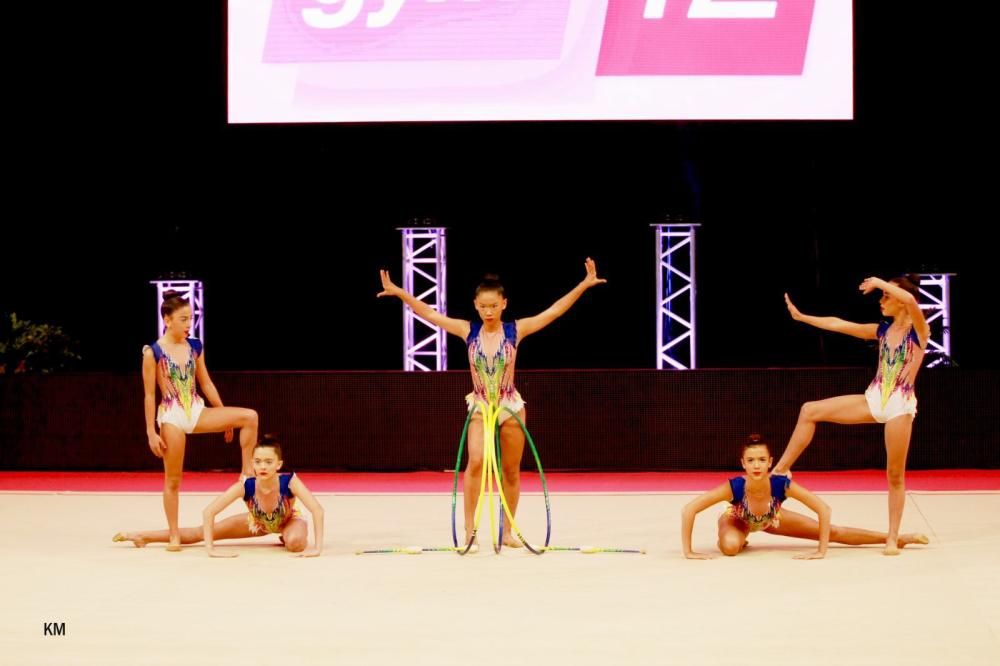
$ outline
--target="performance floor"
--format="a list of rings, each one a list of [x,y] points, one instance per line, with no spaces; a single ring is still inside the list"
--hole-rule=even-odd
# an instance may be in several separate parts
[[[680,509],[691,497],[729,477],[725,474],[547,474],[552,503],[552,545],[643,548],[647,555],[550,552],[541,556],[506,548],[496,556],[481,529],[478,554],[354,555],[357,549],[402,546],[451,545],[451,475],[426,472],[410,475],[301,474],[326,510],[324,554],[311,560],[291,557],[272,536],[220,543],[239,558],[209,559],[200,544],[169,554],[160,543],[140,549],[110,540],[117,531],[164,528],[158,474],[0,473],[0,507],[6,526],[0,546],[5,602],[0,610],[0,655],[10,664],[444,664],[791,664],[1000,664],[1000,471],[952,470],[907,473],[908,494],[902,532],[925,532],[931,544],[906,548],[899,557],[883,557],[879,546],[851,547],[832,544],[825,560],[797,561],[792,555],[812,549],[814,543],[758,533],[739,557],[723,557],[715,547],[716,519],[723,505],[701,513],[694,529],[694,549],[717,554],[713,561],[685,561],[680,552]],[[887,522],[884,471],[800,474],[795,478],[831,504],[834,524],[884,530]],[[181,525],[199,525],[203,506],[235,479],[233,474],[186,474],[181,501]],[[529,541],[545,536],[545,512],[537,477],[526,474],[518,521]],[[785,507],[809,513],[791,499]],[[243,512],[234,504],[224,515]]]

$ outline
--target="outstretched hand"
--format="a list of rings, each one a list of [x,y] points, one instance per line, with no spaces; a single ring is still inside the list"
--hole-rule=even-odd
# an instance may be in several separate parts
[[[382,269],[380,272],[380,276],[383,290],[377,294],[377,297],[390,296],[399,296],[404,292],[401,288],[392,282],[392,281],[387,270]]]
[[[875,277],[868,277],[859,285],[859,289],[863,294],[867,294],[876,289],[883,289],[887,283],[882,279]]]
[[[588,257],[585,262],[586,276],[582,283],[588,288],[589,288],[598,284],[603,284],[607,282],[607,279],[598,278],[597,273],[596,264],[592,258]]]
[[[790,315],[794,320],[798,321],[802,319],[802,313],[798,309],[792,302],[789,297],[787,293],[784,294],[784,299]]]

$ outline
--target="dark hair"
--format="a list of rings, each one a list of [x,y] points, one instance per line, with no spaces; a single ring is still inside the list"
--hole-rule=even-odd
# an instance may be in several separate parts
[[[889,282],[895,284],[906,291],[919,300],[919,289],[920,279],[919,275],[912,273],[904,274],[891,279]]]
[[[181,292],[169,290],[163,293],[163,300],[160,307],[161,316],[166,317],[171,315],[177,310],[190,304],[188,300],[182,296]]]
[[[742,458],[747,448],[758,446],[762,446],[766,448],[770,456],[771,454],[770,446],[762,435],[755,433],[747,436],[742,444],[740,457]]]
[[[499,276],[495,274],[487,274],[483,276],[482,280],[475,290],[475,296],[478,297],[483,291],[494,291],[498,292],[501,298],[505,298],[505,293],[504,288],[499,279]]]
[[[283,460],[283,455],[282,448],[277,436],[273,434],[265,434],[259,442],[255,445],[254,450],[265,447],[269,447],[274,449],[277,457],[279,460]]]

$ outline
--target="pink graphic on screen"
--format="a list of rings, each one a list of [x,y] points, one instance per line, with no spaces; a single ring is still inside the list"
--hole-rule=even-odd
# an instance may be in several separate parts
[[[557,59],[560,55],[571,0],[546,0],[538,2],[523,2],[515,0],[274,0],[264,54],[265,63],[359,61],[494,60],[499,59]]]
[[[802,75],[815,0],[609,0],[607,15],[597,68],[597,76],[634,75]]]
[[[848,119],[853,117],[853,8],[849,0],[228,0],[229,122],[357,122],[517,120],[686,119]]]

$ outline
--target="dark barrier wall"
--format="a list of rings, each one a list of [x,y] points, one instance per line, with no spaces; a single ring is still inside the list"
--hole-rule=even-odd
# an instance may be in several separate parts
[[[870,368],[670,371],[640,370],[521,371],[516,382],[527,403],[527,421],[546,469],[643,470],[736,470],[739,444],[745,435],[758,430],[772,440],[779,454],[793,428],[802,401],[863,391],[871,377]],[[277,432],[285,444],[287,466],[297,469],[400,470],[452,468],[465,415],[463,398],[471,386],[467,371],[438,373],[362,372],[284,373],[212,373],[226,404],[253,407],[260,413],[262,432]],[[137,374],[92,374],[0,377],[0,468],[9,469],[109,470],[160,469],[162,463],[149,452],[144,432],[141,380]],[[919,409],[909,456],[909,468],[1000,468],[999,381],[995,372],[932,368],[923,370],[918,380]],[[796,469],[883,468],[885,461],[881,425],[845,426],[822,424]],[[238,469],[237,443],[225,444],[221,434],[188,436],[186,459],[187,469]]]

